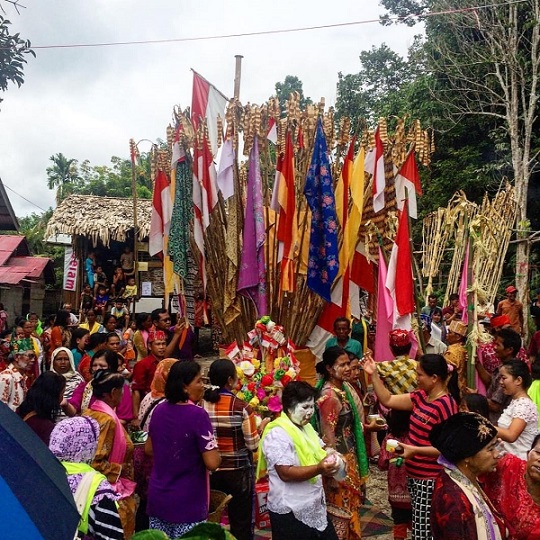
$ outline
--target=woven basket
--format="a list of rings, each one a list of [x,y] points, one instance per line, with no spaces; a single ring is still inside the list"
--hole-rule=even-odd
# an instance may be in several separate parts
[[[352,518],[352,514],[347,510],[336,506],[332,504],[327,504],[327,511],[329,515],[331,521],[333,525],[337,536],[339,540],[349,540],[349,530],[350,522]]]
[[[226,493],[216,490],[210,490],[210,497],[209,514],[207,520],[209,522],[220,523],[221,521],[222,514],[228,503],[232,499],[232,495],[224,494]]]

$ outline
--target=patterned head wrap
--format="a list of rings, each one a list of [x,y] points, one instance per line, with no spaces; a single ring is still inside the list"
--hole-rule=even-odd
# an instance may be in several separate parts
[[[411,344],[411,339],[409,333],[409,331],[401,329],[395,329],[390,332],[389,335],[390,347],[402,347]]]
[[[56,424],[51,434],[49,448],[54,455],[60,460],[75,463],[90,463],[93,459],[97,449],[98,439],[100,431],[98,422],[92,418],[84,416],[76,416],[64,420]]]
[[[55,372],[54,367],[54,360],[58,353],[62,352],[62,351],[66,353],[68,357],[70,364],[70,370],[68,373],[76,371],[72,351],[65,347],[57,347],[53,352],[51,356],[50,370]],[[60,374],[64,376],[68,374],[67,373],[65,374]]]
[[[10,345],[10,350],[15,354],[23,354],[29,351],[34,352],[32,341],[30,338],[21,338],[23,339],[11,340]]]
[[[154,399],[164,397],[165,393],[165,385],[171,368],[178,360],[176,359],[168,358],[162,360],[159,362],[153,379],[151,385],[151,394]]]
[[[156,340],[166,340],[166,336],[164,331],[160,330],[154,330],[149,332],[147,342],[150,343]]]
[[[450,417],[446,420],[434,426],[431,431],[429,437],[431,444],[450,462],[455,464],[464,459],[473,456],[488,445],[497,435],[497,429],[485,418],[479,414],[467,412],[460,412]]]

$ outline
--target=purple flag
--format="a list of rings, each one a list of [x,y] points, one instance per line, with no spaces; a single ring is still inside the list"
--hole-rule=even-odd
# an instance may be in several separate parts
[[[459,290],[459,305],[462,310],[461,322],[466,325],[468,324],[468,305],[467,290],[469,285],[468,282],[468,275],[469,253],[469,243],[467,243],[465,255],[463,263],[461,279]]]
[[[243,245],[238,283],[237,289],[239,293],[252,299],[257,309],[259,317],[267,315],[266,280],[266,271],[264,245],[266,239],[263,208],[262,183],[260,171],[259,150],[257,136],[254,136],[254,143],[250,153],[248,178],[243,236]]]

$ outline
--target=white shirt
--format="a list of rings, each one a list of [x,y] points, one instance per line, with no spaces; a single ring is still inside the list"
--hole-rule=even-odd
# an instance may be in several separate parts
[[[291,439],[282,428],[274,427],[265,437],[262,444],[262,449],[266,459],[269,477],[269,489],[267,503],[269,511],[279,514],[286,514],[292,511],[296,519],[310,527],[323,532],[327,526],[327,517],[326,504],[321,475],[317,476],[314,483],[308,481],[296,482],[283,482],[275,470],[275,465],[282,465],[301,466]]]
[[[514,418],[520,418],[526,422],[526,427],[514,443],[502,442],[506,451],[524,460],[527,460],[527,454],[531,447],[533,441],[538,432],[538,410],[536,405],[530,398],[522,397],[524,398],[513,399],[501,415],[498,421],[498,426],[504,428],[508,428]]]
[[[448,346],[435,336],[431,335],[429,340],[426,344],[426,354],[436,354],[443,355],[447,350]]]

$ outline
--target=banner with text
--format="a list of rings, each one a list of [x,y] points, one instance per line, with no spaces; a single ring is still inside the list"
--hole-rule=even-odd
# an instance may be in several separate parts
[[[64,266],[64,270],[63,289],[69,291],[76,291],[77,284],[78,268],[79,261],[73,251],[72,247],[66,247],[65,250]]]

